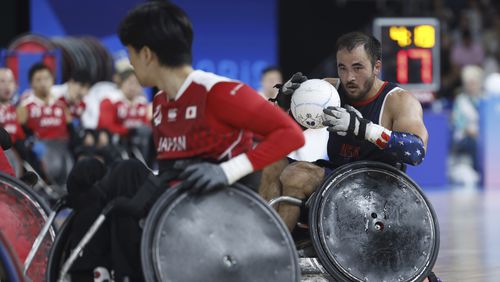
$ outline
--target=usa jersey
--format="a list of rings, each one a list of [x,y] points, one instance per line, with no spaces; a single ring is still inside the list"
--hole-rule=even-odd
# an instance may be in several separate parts
[[[61,102],[57,100],[46,103],[34,95],[31,95],[23,100],[21,105],[27,109],[28,118],[25,125],[32,130],[37,138],[44,140],[59,139],[68,139],[67,121],[65,111],[65,105]]]
[[[381,150],[372,143],[365,140],[358,140],[351,136],[342,136],[330,131],[328,143],[328,156],[331,164],[336,167],[358,160],[366,160],[379,161],[394,165],[399,161],[396,157],[386,153]],[[363,118],[367,119],[376,124],[381,124],[383,108],[386,100],[389,95],[395,91],[402,90],[396,84],[388,82],[384,82],[376,95],[368,100],[357,103],[351,103],[363,116]],[[339,86],[339,93],[341,100],[342,106],[347,103],[344,89]]]
[[[209,73],[197,70],[192,72],[183,83],[174,99],[170,100],[165,92],[161,91],[154,96],[153,103],[153,131],[158,160],[169,160],[183,158],[199,157],[216,161],[221,161],[229,159],[245,152],[254,169],[257,170],[283,157],[288,153],[303,145],[304,139],[299,127],[282,111],[260,97],[257,92],[243,83],[235,81]],[[262,141],[254,149],[252,138],[254,133],[262,136]]]
[[[11,104],[0,104],[0,126],[4,128],[9,134],[11,138],[12,142],[16,142],[17,140],[21,140],[25,138],[24,132],[17,119],[16,108]]]

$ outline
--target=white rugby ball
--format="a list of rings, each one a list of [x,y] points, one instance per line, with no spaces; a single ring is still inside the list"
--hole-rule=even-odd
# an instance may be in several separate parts
[[[295,90],[292,96],[290,109],[295,120],[304,127],[314,129],[324,127],[322,123],[326,119],[322,109],[331,106],[340,106],[340,97],[335,87],[325,80],[317,79],[311,79],[301,83],[300,87]]]

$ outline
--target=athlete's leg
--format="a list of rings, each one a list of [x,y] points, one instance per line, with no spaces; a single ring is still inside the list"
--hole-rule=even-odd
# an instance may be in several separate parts
[[[317,188],[323,180],[325,172],[323,168],[308,162],[294,162],[286,167],[281,174],[280,179],[283,191],[283,195],[290,196],[300,199],[305,199],[311,195]],[[279,208],[278,212],[286,224],[291,232],[297,223],[300,213],[300,207],[290,204],[282,203]]]
[[[265,167],[262,171],[262,175],[260,184],[259,189],[259,193],[262,198],[267,202],[282,195],[282,189],[280,180],[280,176],[283,171],[289,163],[287,159],[283,159]]]

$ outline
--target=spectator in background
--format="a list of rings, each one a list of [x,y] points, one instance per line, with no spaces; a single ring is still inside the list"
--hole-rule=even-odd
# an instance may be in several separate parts
[[[33,165],[41,162],[43,169],[35,167],[39,173],[46,173],[46,181],[52,184],[56,184],[57,188],[64,187],[67,175],[72,165],[72,159],[67,148],[69,137],[72,132],[71,119],[71,114],[64,104],[56,99],[51,93],[51,89],[54,83],[54,77],[50,69],[42,63],[35,63],[29,70],[29,79],[33,94],[28,95],[21,103],[17,109],[17,117],[19,122],[23,127],[26,134],[32,137],[31,140],[32,148],[35,153],[28,161]]]
[[[136,157],[142,160],[149,152],[149,143],[152,132],[150,123],[152,111],[148,102],[144,95],[142,87],[139,83],[133,69],[129,68],[124,70],[117,74],[116,79],[119,95],[111,95],[103,100],[100,105],[99,115],[98,128],[107,131],[109,135],[108,142],[116,145],[118,142],[128,154]],[[139,149],[139,153],[134,149]]]
[[[460,42],[452,47],[451,57],[451,61],[455,66],[462,67],[468,65],[482,65],[484,60],[485,56],[484,50],[480,42],[474,41],[470,29],[463,29],[461,32],[461,38]]]
[[[456,163],[452,167],[451,176],[454,181],[459,183],[470,184],[479,180],[478,174],[479,170],[477,155],[477,142],[479,134],[479,117],[478,106],[481,96],[483,96],[483,69],[474,65],[468,65],[463,68],[461,73],[463,89],[461,93],[456,97],[453,107],[452,115],[453,133],[453,137],[452,152]]]
[[[16,108],[12,102],[17,88],[14,76],[11,70],[7,68],[0,68],[0,127],[3,127],[10,136],[11,142],[14,146],[15,149],[7,150],[5,153],[17,176],[21,176],[22,172],[22,162],[21,158],[22,154],[22,142],[25,138],[24,132],[20,124],[17,120]]]
[[[76,122],[79,123],[81,116],[85,109],[85,103],[83,99],[88,93],[91,85],[91,81],[90,74],[86,71],[78,70],[73,73],[68,81],[65,84],[54,86],[51,91],[55,94],[57,99],[64,103],[70,112],[72,116],[74,124]]]
[[[69,148],[73,155],[75,156],[85,137],[85,132],[81,123],[81,116],[85,110],[86,105],[83,99],[88,93],[91,85],[91,79],[88,71],[78,70],[71,74],[70,79],[65,83],[61,85],[56,85],[51,88],[52,93],[58,101],[65,105],[65,106],[70,112],[72,119],[72,128],[75,133],[70,134],[69,143]]]
[[[483,67],[485,72],[485,77],[492,73],[500,72],[500,14],[497,13],[495,16],[491,18],[491,20],[484,33],[482,39],[483,45],[486,53],[486,57],[483,63]]]
[[[262,88],[258,91],[261,95],[261,96],[268,100],[272,98],[275,98],[278,92],[278,89],[273,87],[277,84],[282,84],[283,81],[281,69],[276,66],[270,66],[262,70],[260,83]]]

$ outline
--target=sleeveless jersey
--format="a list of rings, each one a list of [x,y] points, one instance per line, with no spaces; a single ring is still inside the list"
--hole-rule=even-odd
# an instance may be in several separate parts
[[[384,152],[369,141],[356,139],[352,136],[341,136],[333,132],[330,132],[328,143],[328,155],[330,163],[335,168],[345,164],[360,160],[366,160],[379,161],[394,165],[398,162],[397,158]],[[400,89],[396,84],[389,82],[384,82],[382,86],[376,95],[367,101],[363,101],[356,105],[351,103],[363,116],[363,118],[367,119],[376,124],[381,124],[382,113],[385,102],[388,96],[394,91]],[[342,106],[348,103],[342,85],[339,90]]]
[[[0,126],[4,128],[9,134],[13,143],[17,141],[17,140],[21,140],[25,138],[25,134],[17,120],[16,108],[11,104],[6,104],[4,105],[0,104]]]
[[[32,130],[37,138],[44,140],[59,139],[67,139],[68,137],[67,122],[65,112],[65,105],[60,101],[56,100],[46,104],[46,103],[34,95],[31,95],[22,101],[21,105],[25,107],[27,111],[28,117],[26,124],[26,126]]]

